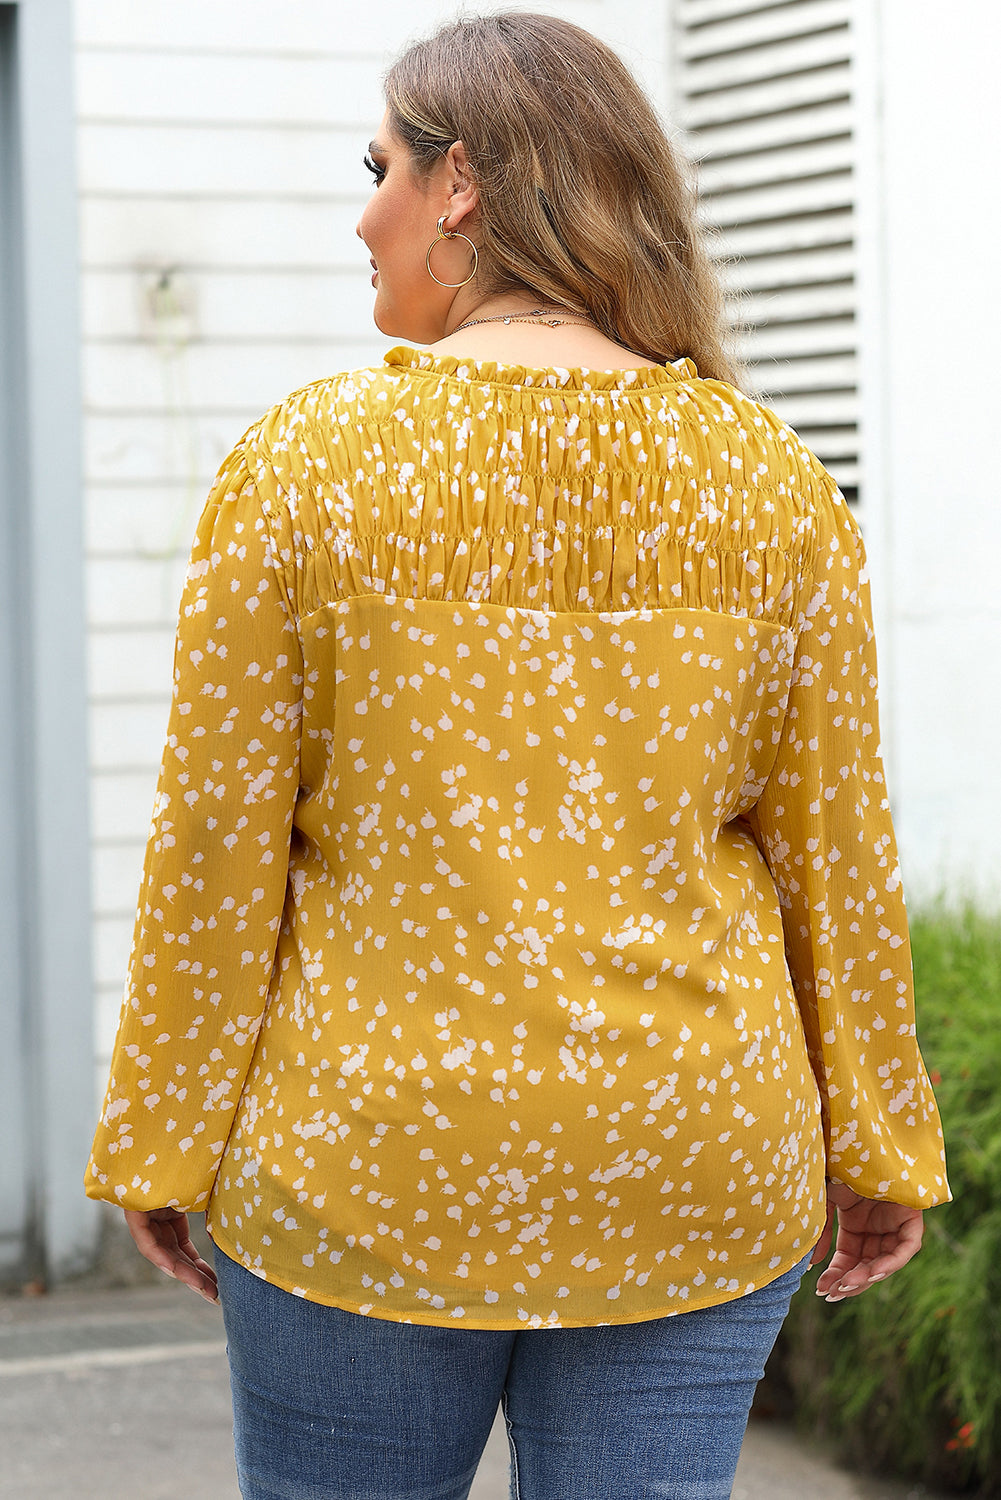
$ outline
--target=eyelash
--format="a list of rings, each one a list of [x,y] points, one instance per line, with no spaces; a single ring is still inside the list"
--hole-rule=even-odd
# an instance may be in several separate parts
[[[375,185],[379,186],[384,179],[386,174],[385,170],[377,165],[373,160],[370,155],[366,153],[363,158],[363,163],[366,168],[373,176],[375,180]]]

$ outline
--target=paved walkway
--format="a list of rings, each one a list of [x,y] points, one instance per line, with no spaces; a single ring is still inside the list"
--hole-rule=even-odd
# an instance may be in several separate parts
[[[221,1316],[217,1310],[173,1284],[119,1290],[58,1292],[48,1296],[0,1298],[0,1496],[15,1500],[119,1500],[239,1500],[231,1452],[231,1421]],[[732,1500],[934,1500],[919,1488],[855,1478],[834,1468],[778,1424],[751,1423]],[[471,1500],[508,1500],[507,1447],[502,1428],[495,1427],[471,1493]]]

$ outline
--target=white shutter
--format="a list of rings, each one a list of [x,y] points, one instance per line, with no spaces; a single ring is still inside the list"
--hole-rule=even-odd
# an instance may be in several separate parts
[[[676,109],[690,155],[698,163],[703,221],[711,227],[713,252],[717,256],[751,389],[791,423],[832,472],[850,499],[857,499],[859,479],[856,278],[852,0],[675,0],[677,35]]]

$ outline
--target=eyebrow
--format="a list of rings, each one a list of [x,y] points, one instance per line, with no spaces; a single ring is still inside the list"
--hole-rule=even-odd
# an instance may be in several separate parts
[[[385,149],[379,142],[374,139],[370,141],[368,149],[371,152],[379,154],[386,154]]]

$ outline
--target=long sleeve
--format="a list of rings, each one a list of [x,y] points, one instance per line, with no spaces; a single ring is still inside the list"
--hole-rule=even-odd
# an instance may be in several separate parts
[[[748,818],[778,886],[782,903],[786,953],[823,1106],[829,1175],[865,1195],[923,1208],[947,1200],[943,1139],[936,1104],[917,1045],[907,921],[879,744],[876,667],[863,546],[857,527],[839,495],[819,497],[816,575],[805,596],[789,700],[776,759],[763,793]]]
[[[242,447],[235,450],[218,477],[198,527],[180,610],[170,720],[147,851],[126,991],[104,1107],[87,1176],[87,1194],[130,1208],[203,1208],[212,1187],[241,1093],[267,1002],[287,877],[290,830],[299,782],[302,669],[298,636],[264,512]]]

